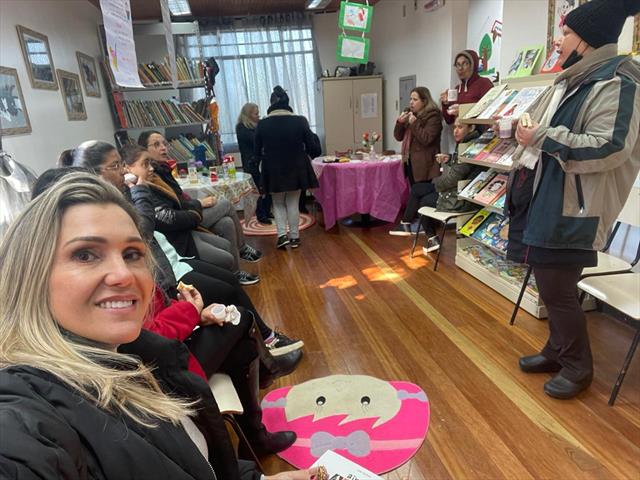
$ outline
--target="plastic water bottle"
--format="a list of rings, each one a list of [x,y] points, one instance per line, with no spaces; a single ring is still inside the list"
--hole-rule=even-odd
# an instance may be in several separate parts
[[[228,174],[230,179],[235,179],[236,177],[236,169],[234,157],[230,155],[229,155],[225,157],[227,162],[228,168]]]

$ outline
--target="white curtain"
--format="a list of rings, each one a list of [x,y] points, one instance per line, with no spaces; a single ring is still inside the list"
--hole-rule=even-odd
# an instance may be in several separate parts
[[[259,104],[261,116],[265,115],[270,104],[269,99],[274,86],[281,85],[288,93],[293,113],[305,116],[310,122],[311,128],[315,130],[316,116],[316,107],[315,103],[317,74],[317,56],[310,17],[303,14],[285,14],[245,18],[241,20],[219,19],[204,20],[200,24],[203,58],[215,57],[221,70],[216,78],[215,92],[220,112],[221,139],[228,148],[236,144],[235,127],[241,107],[248,102]],[[179,47],[188,58],[200,58],[196,36],[184,37],[185,44]]]

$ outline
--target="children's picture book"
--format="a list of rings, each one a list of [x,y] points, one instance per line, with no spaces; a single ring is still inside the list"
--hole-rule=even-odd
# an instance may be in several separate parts
[[[533,87],[526,87],[519,91],[517,95],[503,108],[500,114],[503,117],[519,118],[524,113],[533,108],[537,102],[549,87],[550,86],[535,86]]]
[[[489,107],[489,106],[505,89],[508,84],[504,83],[493,87],[464,115],[463,119],[471,119],[476,117]]]
[[[501,111],[518,93],[518,91],[514,89],[506,89],[480,114],[478,116],[479,119],[491,119],[494,115],[498,115]]]
[[[323,478],[329,480],[383,480],[381,477],[364,468],[331,450],[325,451],[311,467],[317,467],[322,466],[326,470],[327,476]]]
[[[474,159],[480,161],[484,161],[487,156],[497,147],[501,140],[497,137],[490,142],[476,155]]]
[[[517,53],[516,58],[509,69],[506,76],[508,78],[512,78],[528,76],[532,74],[543,49],[543,46],[539,46],[527,47],[521,50]]]
[[[459,233],[466,236],[471,236],[483,223],[492,213],[485,209],[482,209],[479,211],[461,227]]]
[[[467,185],[458,195],[467,198],[471,198],[485,186],[495,174],[495,172],[488,170],[479,173],[474,179],[470,181]]]
[[[471,236],[486,245],[501,251],[506,251],[508,240],[508,217],[503,216],[495,213],[491,213],[480,226],[475,229]]]
[[[501,209],[505,207],[506,196],[506,192],[505,192],[491,205],[497,208],[501,208]]]
[[[503,156],[512,154],[515,150],[517,145],[514,139],[502,139],[500,142],[483,161],[490,163],[497,163]]]
[[[562,67],[559,61],[560,54],[558,52],[554,47],[551,52],[548,56],[540,71],[541,74],[548,73],[554,73],[562,71]]]
[[[490,205],[504,193],[506,192],[508,177],[503,174],[498,174],[480,191],[474,195],[473,199],[484,204]]]

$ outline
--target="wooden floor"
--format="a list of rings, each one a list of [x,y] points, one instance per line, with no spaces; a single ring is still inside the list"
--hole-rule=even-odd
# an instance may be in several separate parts
[[[547,339],[547,324],[521,311],[514,327],[507,325],[513,304],[454,266],[454,235],[449,231],[437,273],[432,271],[432,260],[421,255],[409,259],[409,239],[387,235],[388,226],[364,230],[340,226],[327,233],[319,225],[302,232],[302,247],[297,250],[276,251],[274,237],[250,237],[250,241],[266,254],[257,267],[262,279],[258,285],[246,288],[266,322],[305,342],[304,357],[297,371],[275,383],[274,388],[332,374],[365,374],[388,380],[407,380],[422,386],[431,403],[431,423],[425,442],[415,457],[399,469],[384,476],[388,479],[639,479],[640,471],[640,355],[636,355],[614,408],[607,406],[608,397],[633,335],[632,329],[598,313],[588,314],[596,370],[592,387],[576,399],[561,402],[547,397],[541,388],[549,375],[522,374],[517,367],[518,357],[537,352]],[[290,467],[275,456],[264,461],[270,474]]]

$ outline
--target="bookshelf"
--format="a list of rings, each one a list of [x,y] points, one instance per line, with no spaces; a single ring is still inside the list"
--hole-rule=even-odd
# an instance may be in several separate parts
[[[206,101],[193,103],[188,100],[206,97],[202,65],[200,60],[189,60],[176,55],[177,79],[176,85],[172,82],[163,27],[161,23],[134,23],[134,33],[139,66],[138,71],[140,79],[144,86],[139,88],[122,87],[115,84],[107,60],[101,62],[103,76],[114,124],[116,144],[120,145],[129,138],[134,141],[141,131],[152,129],[161,131],[168,140],[181,136],[194,137],[202,140],[207,133],[208,118],[208,105]],[[197,22],[173,24],[174,43],[182,36],[196,37],[198,51],[202,52],[199,28]],[[103,59],[107,59],[103,27],[99,26],[100,45],[102,49]],[[201,94],[191,95],[201,89]]]
[[[487,162],[476,160],[475,159],[463,156],[460,156],[460,161],[492,169],[503,172],[508,172],[512,170],[512,165],[500,164],[495,163],[491,162]]]
[[[489,211],[500,215],[504,215],[504,211],[503,208],[497,207],[491,204],[487,204],[466,196],[458,195],[458,199],[466,201],[474,204],[484,208]]]

